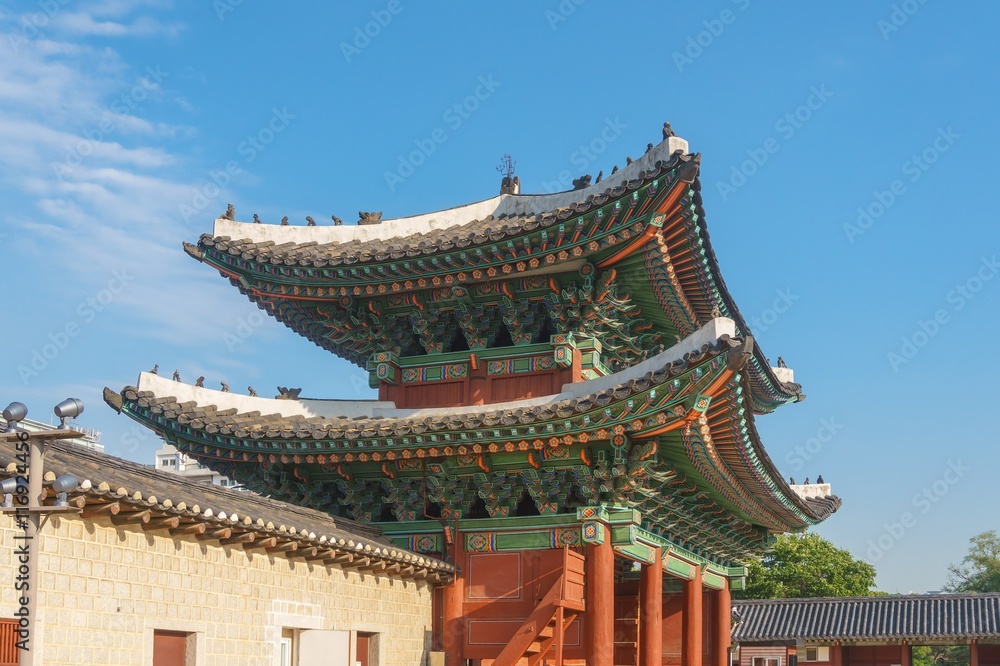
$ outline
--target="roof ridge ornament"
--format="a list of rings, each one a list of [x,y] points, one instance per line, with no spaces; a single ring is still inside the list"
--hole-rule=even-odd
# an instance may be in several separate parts
[[[516,195],[520,194],[520,184],[519,177],[515,176],[516,163],[509,153],[501,156],[501,162],[495,169],[502,175],[501,190],[501,195],[505,194]]]

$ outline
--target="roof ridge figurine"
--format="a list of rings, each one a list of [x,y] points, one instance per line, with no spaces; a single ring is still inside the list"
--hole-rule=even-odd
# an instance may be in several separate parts
[[[369,225],[382,223],[382,211],[374,212],[369,212],[359,211],[359,218],[358,225]]]

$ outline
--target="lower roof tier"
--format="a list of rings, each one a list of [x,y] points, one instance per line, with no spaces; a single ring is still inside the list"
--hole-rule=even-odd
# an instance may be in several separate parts
[[[270,400],[188,386],[144,373],[137,387],[104,391],[107,403],[161,434],[164,439],[208,466],[272,497],[368,522],[571,513],[581,506],[611,504],[639,510],[646,528],[710,560],[725,564],[737,563],[763,551],[776,533],[801,530],[823,520],[841,505],[837,496],[803,499],[786,484],[760,444],[748,402],[748,364],[754,349],[752,338],[736,338],[734,321],[718,317],[677,345],[633,367],[608,376],[567,385],[556,395],[498,404],[440,409],[406,410],[379,401]]]

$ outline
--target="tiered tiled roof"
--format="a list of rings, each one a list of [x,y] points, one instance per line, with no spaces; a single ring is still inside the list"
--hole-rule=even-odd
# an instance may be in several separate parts
[[[830,642],[903,641],[918,644],[922,641],[1000,640],[1000,594],[929,594],[840,598],[817,598],[734,601],[733,606],[740,619],[733,629],[733,641],[741,643],[784,641]]]

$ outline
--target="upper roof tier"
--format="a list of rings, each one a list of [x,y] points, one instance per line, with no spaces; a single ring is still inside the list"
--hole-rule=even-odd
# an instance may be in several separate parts
[[[675,153],[688,154],[688,142],[678,137],[670,137],[636,160],[615,173],[585,188],[549,194],[503,194],[484,200],[433,212],[399,218],[383,219],[377,224],[368,224],[315,226],[266,224],[236,221],[223,217],[215,221],[213,236],[247,240],[257,244],[273,243],[277,246],[288,244],[299,246],[315,244],[331,250],[334,244],[349,249],[380,241],[411,239],[416,236],[451,230],[471,223],[511,217],[532,217],[565,208],[573,208],[590,197],[602,195],[615,188],[624,187],[660,162],[668,162]]]
[[[698,176],[701,155],[689,154],[687,142],[671,136],[617,173],[584,189],[545,195],[504,194],[487,200],[434,213],[355,226],[277,226],[216,219],[214,233],[203,235],[197,245],[184,244],[188,254],[214,267],[262,309],[318,345],[363,367],[375,353],[389,352],[402,357],[490,348],[505,326],[515,346],[540,342],[553,333],[595,338],[602,344],[604,365],[611,371],[636,364],[686,337],[717,315],[732,318],[741,337],[751,333],[724,283],[707,232]],[[773,369],[761,350],[755,347],[748,377],[753,409],[760,414],[805,397],[787,369]]]

